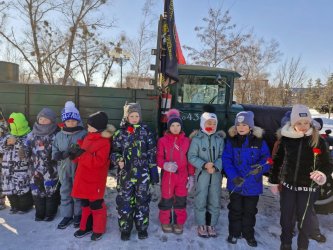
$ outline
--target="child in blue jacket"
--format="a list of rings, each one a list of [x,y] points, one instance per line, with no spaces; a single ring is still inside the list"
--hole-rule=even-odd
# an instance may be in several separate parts
[[[262,138],[263,132],[261,128],[254,126],[254,114],[250,110],[237,113],[235,121],[235,125],[230,128],[228,132],[229,136],[227,139],[226,146],[223,152],[222,159],[224,170],[227,176],[227,187],[230,193],[230,202],[228,206],[229,212],[229,235],[227,241],[233,244],[237,244],[237,239],[243,236],[247,240],[248,246],[257,247],[257,242],[254,237],[254,228],[256,220],[255,218],[257,211],[257,204],[259,199],[259,195],[263,192],[262,175],[270,170],[270,154],[269,149],[266,143]]]

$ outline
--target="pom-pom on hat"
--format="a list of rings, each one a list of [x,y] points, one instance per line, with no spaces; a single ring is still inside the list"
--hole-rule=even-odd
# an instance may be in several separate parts
[[[299,104],[297,104],[292,107],[291,117],[290,122],[291,120],[291,125],[294,126],[297,121],[304,119],[302,120],[307,120],[310,124],[312,120],[312,118],[309,110],[306,106]]]
[[[108,122],[108,117],[106,113],[101,111],[95,112],[97,113],[92,114],[88,117],[87,124],[94,128],[98,131],[102,131],[106,129]]]
[[[180,117],[180,113],[179,110],[175,109],[171,109],[166,113],[167,119],[167,128],[169,129],[171,125],[171,124],[176,122],[180,124],[182,128],[183,124],[182,121]]]
[[[56,123],[56,116],[55,112],[51,109],[46,107],[47,108],[44,108],[38,113],[37,118],[37,123],[39,119],[39,118],[43,117],[49,119],[52,123]]]
[[[241,123],[248,125],[252,130],[254,127],[254,113],[251,111],[241,111],[236,115],[235,122],[235,126],[236,126],[240,123]]]
[[[75,105],[72,101],[68,101],[65,103],[65,107],[62,109],[61,116],[62,122],[64,122],[68,120],[75,120],[79,122],[81,121],[81,118],[78,110],[75,106]]]
[[[126,121],[128,117],[131,113],[136,112],[139,114],[140,118],[140,121],[142,116],[141,109],[141,107],[139,103],[129,103],[126,102],[125,106],[124,104],[124,118],[126,118]]]
[[[203,112],[200,119],[200,127],[204,132],[205,130],[205,125],[206,121],[211,119],[216,121],[216,126],[218,122],[218,121],[217,117],[215,113],[215,108],[211,105],[204,105],[203,108]]]

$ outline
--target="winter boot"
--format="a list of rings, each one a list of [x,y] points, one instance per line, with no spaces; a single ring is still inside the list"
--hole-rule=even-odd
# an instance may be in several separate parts
[[[57,213],[58,207],[58,199],[57,194],[54,194],[50,197],[46,197],[46,202],[45,217],[44,221],[53,221]]]
[[[102,238],[103,234],[101,233],[93,233],[91,236],[91,240],[94,241],[100,240]]]
[[[326,238],[323,234],[320,233],[311,235],[310,236],[309,238],[318,242],[319,243],[324,243],[326,242]]]
[[[165,233],[171,233],[172,232],[172,228],[171,224],[161,224],[162,231]]]
[[[257,247],[257,242],[254,237],[252,238],[247,238],[246,240],[248,245],[252,247]]]
[[[58,224],[57,228],[60,229],[64,229],[68,227],[73,221],[73,218],[71,217],[64,217],[60,223]]]
[[[105,204],[103,201],[102,206],[102,208],[95,210],[91,210],[92,215],[93,219],[93,232],[96,234],[101,234],[105,233],[106,229],[107,215],[107,209]]]
[[[91,233],[92,231],[93,219],[90,208],[88,207],[82,207],[82,215],[80,225],[80,229],[75,232],[74,235],[75,237],[80,238],[81,238]]]
[[[217,237],[217,233],[215,227],[213,226],[207,226],[207,232],[209,237],[213,237],[213,238]]]
[[[93,232],[91,231],[93,230],[82,230],[81,229],[77,230],[74,234],[74,237],[79,238],[81,238]]]
[[[11,209],[10,208],[10,213],[13,214],[17,213],[18,211],[17,206],[18,208],[18,196],[16,195],[8,195],[7,197],[10,203]]]
[[[35,221],[43,221],[45,217],[46,199],[38,196],[33,196],[33,200],[35,205]]]
[[[291,244],[281,244],[280,249],[281,250],[292,250],[292,248]]]
[[[227,239],[228,242],[232,244],[236,244],[237,242],[237,240],[238,238],[231,235],[229,235]]]
[[[208,234],[206,225],[200,225],[202,226],[198,226],[197,230],[198,234],[199,237],[208,238],[209,236]]]
[[[75,215],[73,220],[73,224],[74,228],[79,228],[80,227],[81,215]]]
[[[183,232],[183,227],[185,227],[181,224],[176,224],[173,229],[173,232],[176,234],[182,234]]]
[[[143,231],[138,231],[138,238],[141,240],[148,238],[148,234],[147,230],[141,230]]]
[[[124,232],[121,232],[121,240],[124,241],[128,241],[130,238],[131,233],[126,231],[122,231]]]

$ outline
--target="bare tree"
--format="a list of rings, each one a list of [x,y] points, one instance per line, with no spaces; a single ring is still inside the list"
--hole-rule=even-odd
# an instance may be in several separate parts
[[[278,69],[275,81],[278,83],[278,93],[277,93],[280,97],[280,105],[282,106],[291,105],[292,100],[291,99],[293,89],[301,87],[306,80],[306,73],[305,68],[301,66],[301,56],[296,59],[292,58],[290,60],[286,60]]]
[[[145,81],[140,81],[140,78],[145,78],[149,77],[151,54],[150,55],[151,48],[155,45],[152,42],[156,36],[156,31],[152,31],[151,28],[153,25],[154,20],[153,19],[152,9],[156,3],[156,0],[146,0],[142,9],[142,20],[139,26],[138,32],[136,38],[128,39],[125,45],[125,49],[129,52],[131,69],[129,74],[133,80],[137,79],[137,83]],[[134,87],[141,87],[139,86],[131,86]]]
[[[208,17],[203,18],[204,26],[198,26],[194,28],[197,33],[197,36],[201,42],[202,48],[198,49],[188,46],[183,46],[185,50],[189,51],[189,57],[193,60],[195,64],[204,65],[214,67],[220,67],[224,65],[226,61],[231,59],[243,51],[244,47],[243,46],[244,42],[250,38],[250,34],[244,34],[240,31],[235,31],[236,25],[231,23],[231,18],[228,10],[223,12],[221,8],[215,10],[210,8],[208,12]]]

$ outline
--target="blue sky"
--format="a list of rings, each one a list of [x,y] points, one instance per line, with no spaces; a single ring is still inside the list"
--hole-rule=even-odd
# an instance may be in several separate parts
[[[224,10],[229,8],[232,19],[232,22],[236,24],[239,29],[248,30],[253,29],[257,37],[261,37],[268,41],[274,39],[278,41],[280,45],[280,50],[283,54],[280,63],[287,59],[296,58],[301,55],[301,63],[306,69],[308,76],[314,79],[321,77],[323,81],[328,72],[333,72],[333,1],[329,0],[217,0],[174,0],[176,22],[179,35],[182,43],[194,47],[198,46],[198,41],[193,27],[202,25],[202,18],[206,16],[209,8],[217,8],[222,6]],[[132,36],[135,32],[141,19],[141,10],[144,0],[114,0],[110,8],[111,12],[117,19],[118,26],[114,32],[119,32],[124,31],[128,36]],[[163,12],[163,0],[156,0],[155,12],[157,15]],[[278,65],[272,68],[272,75]]]

